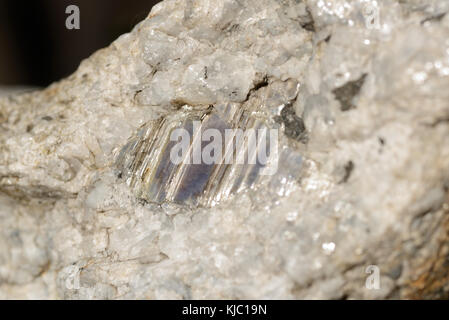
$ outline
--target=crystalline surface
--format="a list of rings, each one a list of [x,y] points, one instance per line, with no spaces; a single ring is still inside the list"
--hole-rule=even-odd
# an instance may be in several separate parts
[[[166,0],[155,6],[147,18],[108,47],[82,62],[76,73],[40,92],[0,97],[0,298],[91,298],[102,299],[145,298],[152,299],[263,298],[447,298],[449,207],[449,20],[449,2],[444,0],[382,1],[360,0],[244,0]],[[168,136],[173,128],[184,127],[194,135],[192,120],[199,119],[205,127],[218,129],[265,126],[279,129],[279,165],[275,175],[260,175],[260,166],[177,166],[168,160],[170,147]],[[371,290],[364,285],[374,265],[380,271],[381,289]]]
[[[299,176],[302,155],[287,146],[282,146],[279,152],[278,125],[272,118],[263,114],[265,100],[260,98],[244,106],[234,103],[211,106],[204,110],[190,111],[188,106],[181,110],[146,124],[127,143],[120,151],[116,161],[119,174],[135,192],[137,197],[146,201],[161,204],[168,201],[180,204],[210,206],[248,188],[264,185],[260,180],[279,181],[280,178],[287,179],[281,184],[294,183]],[[181,128],[188,136],[187,153],[177,161],[172,160],[172,154],[180,143],[172,136]],[[278,167],[286,165],[283,156],[288,151],[296,160],[295,165],[287,166],[290,175],[277,174]],[[212,138],[204,136],[213,129],[219,135]],[[289,101],[285,101],[284,109],[290,109],[294,112]],[[213,153],[213,158],[209,159],[202,156],[206,153]],[[217,139],[218,149],[212,144],[211,140]],[[276,137],[271,137],[271,130],[276,130]],[[277,102],[282,107],[281,97]],[[269,163],[268,159],[273,159],[275,163]],[[290,122],[290,127],[297,125]],[[267,157],[261,159],[260,154]],[[285,125],[287,133],[289,126]],[[212,147],[214,152],[208,152]]]

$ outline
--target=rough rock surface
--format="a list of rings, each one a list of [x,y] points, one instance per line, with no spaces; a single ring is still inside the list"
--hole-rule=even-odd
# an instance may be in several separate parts
[[[155,6],[148,17],[130,32],[83,62],[75,74],[39,92],[0,98],[0,298],[194,299],[215,298],[448,298],[449,288],[449,27],[448,0],[375,1],[365,0],[167,0]],[[283,99],[289,82],[298,84],[291,105],[296,114],[284,114],[284,136],[299,137],[295,124],[304,125],[308,137],[287,142],[304,156],[299,178],[287,187],[268,190],[246,190],[211,208],[189,208],[168,204],[160,206],[140,201],[124,181],[115,174],[114,161],[118,152],[142,124],[177,111],[183,104],[195,107],[227,103],[245,104],[249,99],[258,99],[268,107]],[[372,264],[380,269],[380,289],[371,290],[365,286],[366,268]]]

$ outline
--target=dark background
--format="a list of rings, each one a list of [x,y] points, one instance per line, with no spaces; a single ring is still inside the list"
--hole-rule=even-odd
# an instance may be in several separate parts
[[[161,0],[39,0],[24,1],[14,0],[0,0],[0,86],[8,85],[46,86],[51,83],[69,75],[75,71],[82,60],[88,57],[97,50],[107,46],[119,36],[132,30],[133,26],[145,18],[149,13],[153,5]],[[65,26],[66,19],[70,15],[65,13],[66,7],[73,4],[78,6],[80,10],[80,30],[68,30]]]

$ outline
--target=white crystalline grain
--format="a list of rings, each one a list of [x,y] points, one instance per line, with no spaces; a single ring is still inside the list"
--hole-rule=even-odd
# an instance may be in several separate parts
[[[147,18],[130,32],[83,62],[76,73],[40,92],[0,97],[0,298],[87,299],[147,299],[412,298],[448,298],[449,292],[446,281],[449,271],[442,262],[448,260],[449,200],[449,24],[449,2],[442,0],[390,1],[252,0],[166,0],[155,6]],[[160,206],[139,201],[123,179],[119,178],[114,164],[117,153],[141,126],[162,116],[175,114],[183,104],[192,109],[230,103],[240,105],[262,103],[267,116],[277,119],[288,101],[304,122],[307,133],[300,142],[286,136],[296,128],[282,126],[281,143],[304,156],[300,170],[291,158],[278,168],[282,176],[266,188],[254,188],[235,195],[211,208],[189,208],[171,203]],[[364,286],[370,264],[380,269],[381,289],[371,291]],[[364,15],[373,10],[378,14],[374,23]]]

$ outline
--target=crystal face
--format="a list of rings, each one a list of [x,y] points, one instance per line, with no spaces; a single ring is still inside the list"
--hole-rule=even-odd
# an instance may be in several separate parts
[[[144,124],[121,150],[115,161],[120,174],[135,192],[137,197],[148,202],[160,204],[167,202],[197,206],[212,206],[238,192],[258,186],[271,186],[277,189],[289,183],[293,176],[284,176],[279,167],[288,162],[295,172],[299,172],[302,158],[298,152],[294,152],[285,146],[279,146],[279,124],[268,116],[260,105],[243,106],[233,103],[228,103],[195,110],[186,106],[176,113]],[[185,154],[176,162],[172,158],[180,141],[173,137],[180,128],[189,138]],[[205,154],[212,155],[212,159],[205,159]],[[215,133],[214,138],[209,137],[211,132]],[[216,148],[211,148],[211,143],[215,143]]]

